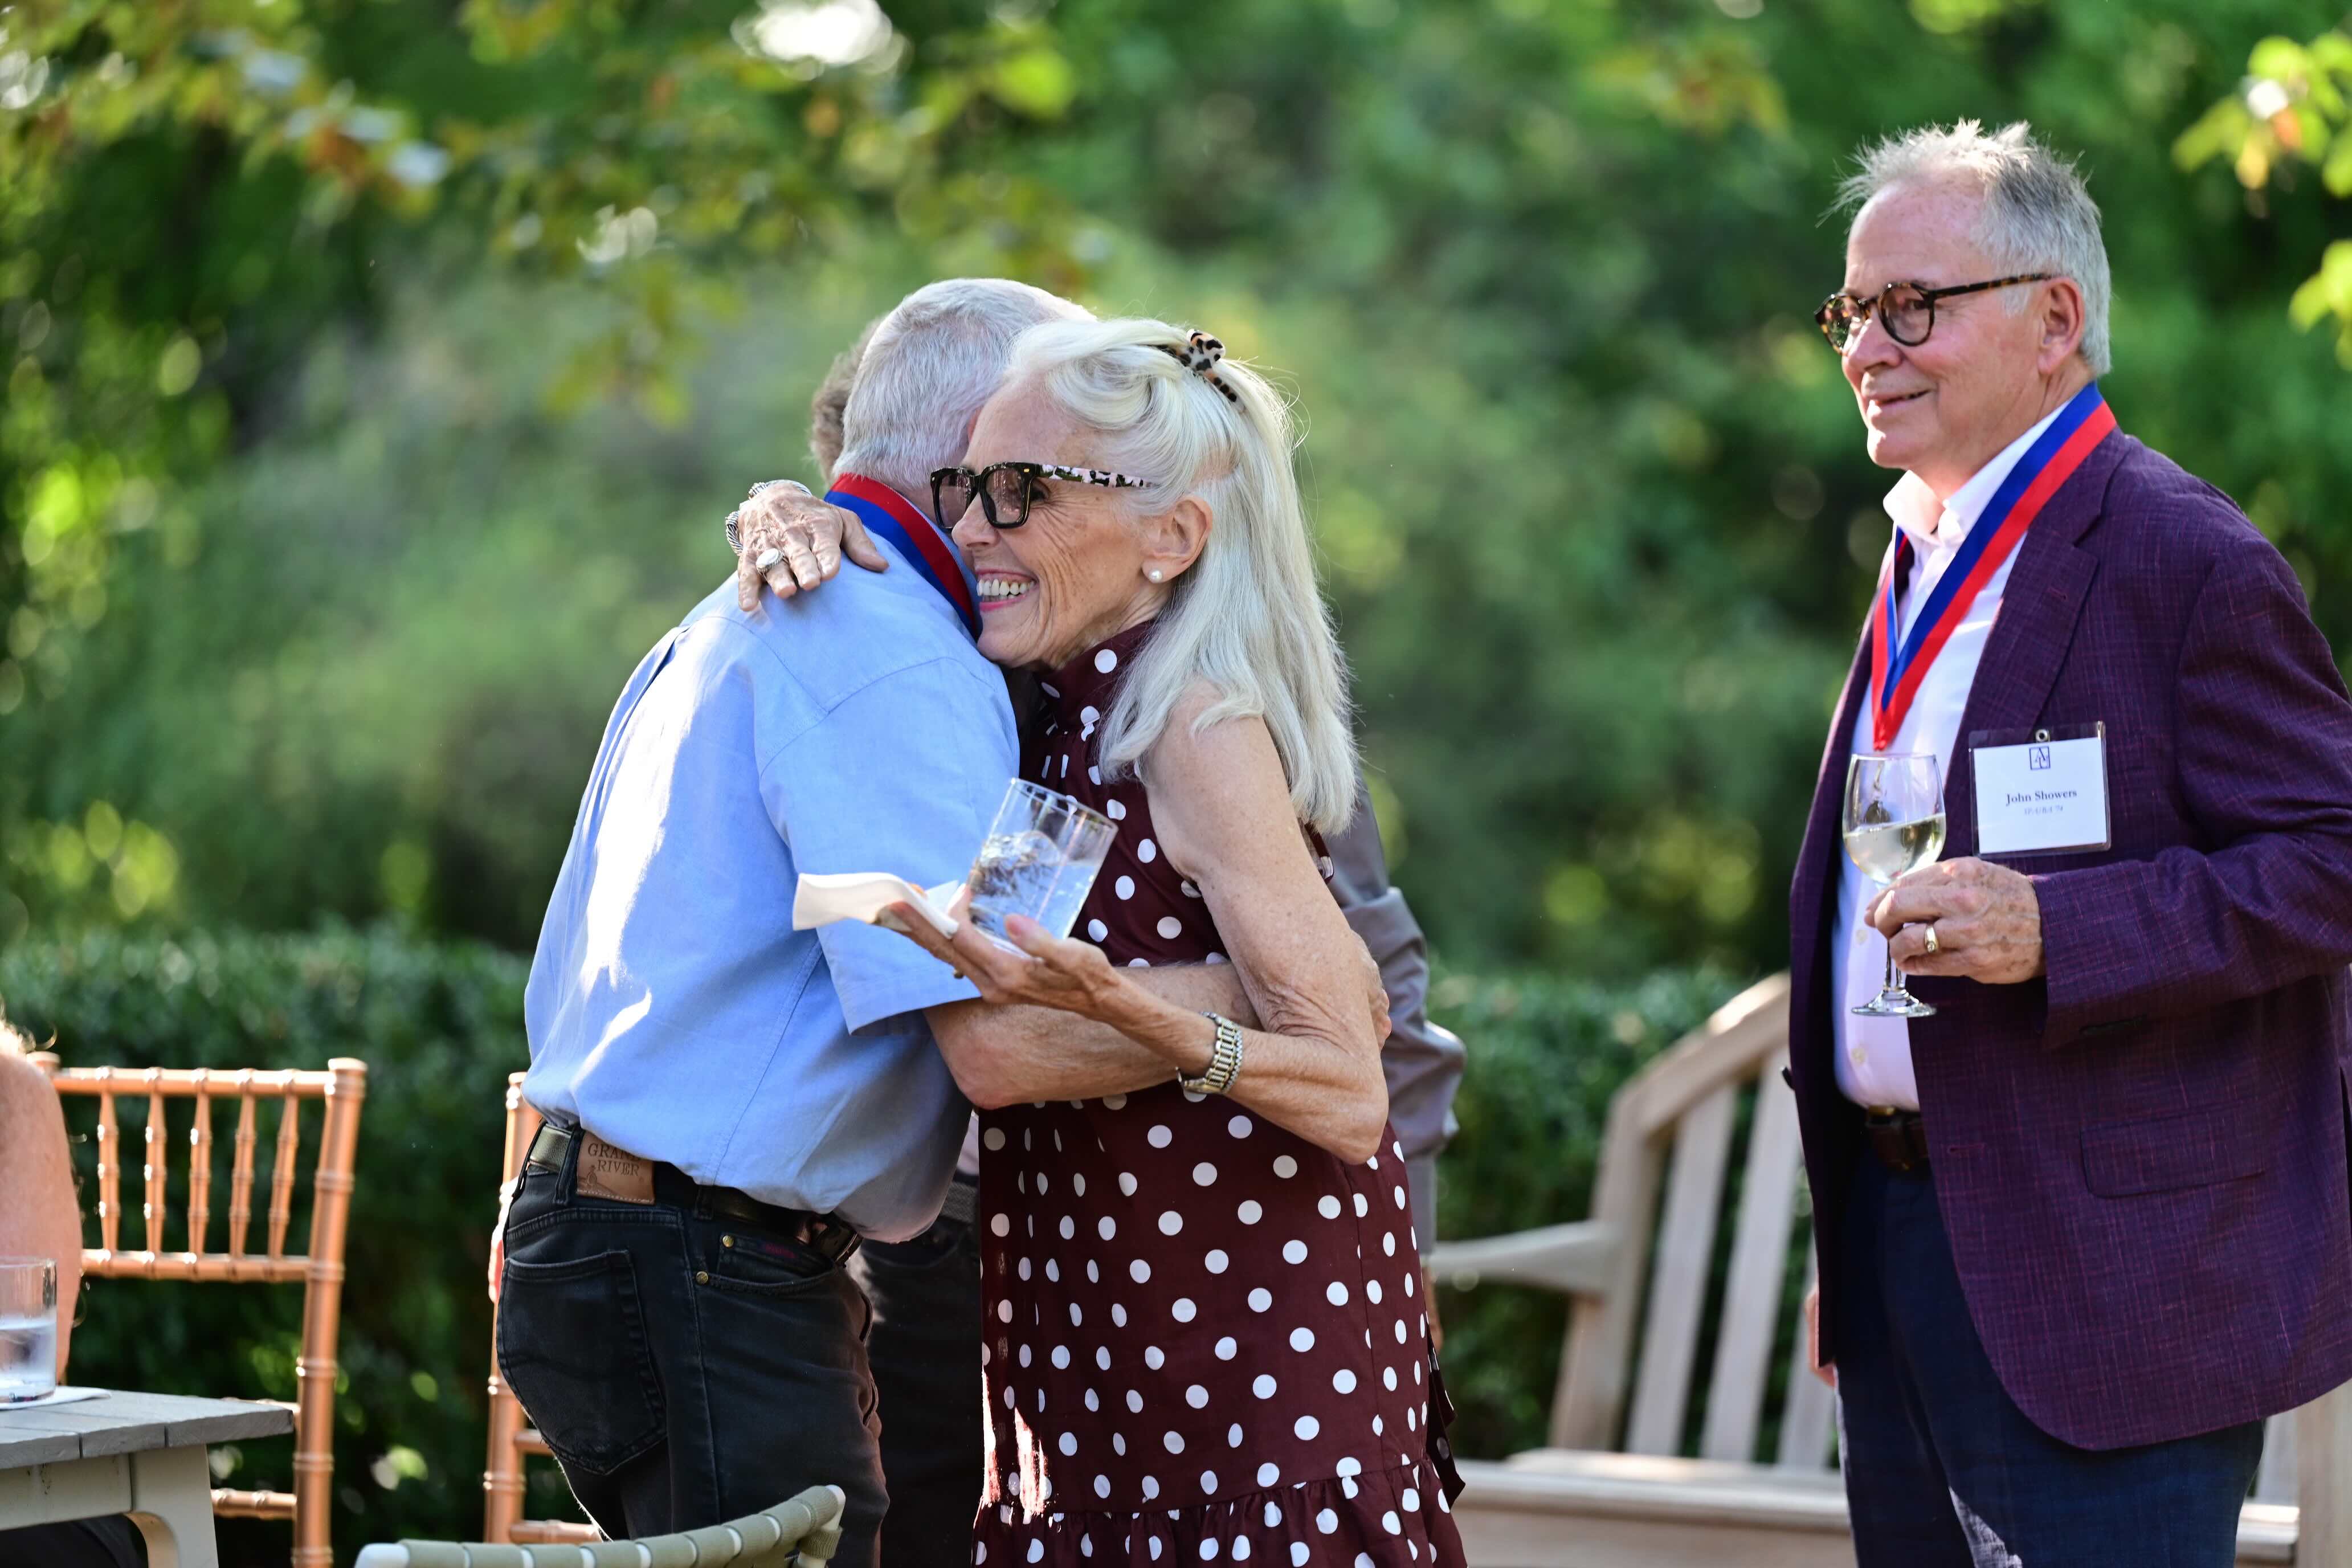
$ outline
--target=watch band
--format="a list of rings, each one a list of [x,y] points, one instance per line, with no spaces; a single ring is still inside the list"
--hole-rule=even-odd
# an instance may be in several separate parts
[[[1227,1094],[1239,1076],[1243,1058],[1243,1044],[1240,1027],[1233,1020],[1213,1013],[1203,1014],[1215,1026],[1215,1037],[1211,1062],[1200,1078],[1187,1078],[1179,1073],[1179,1084],[1186,1092],[1197,1094]]]

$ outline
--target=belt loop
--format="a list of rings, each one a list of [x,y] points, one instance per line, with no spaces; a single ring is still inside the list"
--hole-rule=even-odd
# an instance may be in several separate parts
[[[552,1180],[550,1201],[560,1206],[569,1206],[574,1196],[576,1158],[581,1141],[581,1132],[576,1125],[570,1126],[546,1120],[526,1147],[523,1167],[518,1173],[518,1182],[535,1169],[543,1172]],[[562,1152],[558,1162],[551,1169],[539,1163],[539,1145],[551,1134],[562,1139]]]

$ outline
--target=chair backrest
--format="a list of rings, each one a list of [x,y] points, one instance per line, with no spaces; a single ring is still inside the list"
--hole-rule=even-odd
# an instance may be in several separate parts
[[[838,1549],[845,1495],[838,1487],[818,1485],[760,1512],[706,1528],[633,1541],[583,1542],[576,1545],[490,1543],[474,1544],[415,1541],[364,1548],[353,1568],[721,1568],[784,1563],[789,1554],[799,1568],[824,1568]]]
[[[302,1283],[306,1290],[301,1350],[298,1363],[293,1492],[216,1492],[216,1512],[293,1520],[295,1568],[329,1568],[336,1348],[356,1142],[368,1068],[359,1058],[334,1058],[324,1071],[60,1068],[54,1054],[37,1056],[61,1096],[96,1099],[97,1247],[83,1251],[84,1274],[105,1278],[247,1283]],[[322,1104],[310,1180],[310,1222],[307,1250],[289,1253],[286,1239],[300,1186],[301,1107],[311,1100]],[[121,1177],[129,1158],[122,1146],[124,1105],[135,1108],[142,1149],[140,1247],[123,1247]],[[187,1100],[184,1205],[177,1250],[168,1247],[172,1103]],[[264,1101],[276,1105],[274,1140],[263,1235],[254,1236],[256,1163]],[[216,1105],[236,1102],[226,1204],[215,1213]],[[217,1230],[226,1246],[211,1247]]]
[[[523,1519],[522,1512],[527,1487],[526,1464],[530,1457],[551,1457],[544,1440],[528,1424],[525,1412],[503,1381],[497,1356],[496,1307],[494,1302],[488,1386],[489,1415],[488,1458],[484,1479],[485,1505],[484,1541],[488,1543],[586,1543],[601,1539],[595,1526],[583,1522]],[[506,1111],[500,1219],[542,1119],[521,1095],[525,1073],[510,1073],[506,1086]]]
[[[1793,1335],[1791,1269],[1811,1270],[1800,1223],[1801,1151],[1794,1103],[1779,1077],[1787,1058],[1787,978],[1779,974],[1746,990],[1629,1081],[1612,1103],[1591,1213],[1618,1237],[1608,1289],[1575,1297],[1550,1424],[1554,1445],[1599,1449],[1622,1445],[1631,1453],[1682,1453],[1703,1342],[1713,1345],[1698,1449],[1703,1458],[1752,1461],[1768,1415],[1779,1417],[1773,1461],[1809,1469],[1828,1464],[1832,1400],[1826,1387],[1803,1371],[1801,1335]],[[1737,1205],[1717,1292],[1719,1238],[1727,1201]],[[1789,1366],[1776,1409],[1766,1408],[1775,1360]]]

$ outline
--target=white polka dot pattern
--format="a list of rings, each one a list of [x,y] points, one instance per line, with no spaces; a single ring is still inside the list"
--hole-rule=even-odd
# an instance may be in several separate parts
[[[1422,1434],[1427,1395],[1412,1342],[1426,1331],[1405,1280],[1420,1268],[1402,1215],[1406,1200],[1399,1162],[1352,1165],[1216,1096],[1187,1095],[1172,1083],[1102,1100],[1017,1105],[982,1113],[982,1194],[988,1466],[974,1563],[1240,1564],[1343,1566],[1365,1552],[1375,1568],[1458,1568],[1463,1559],[1450,1519],[1403,1501],[1436,1489]],[[1116,965],[1198,963],[1223,957],[1211,909],[1156,841],[1148,794],[1132,775],[1102,783],[1099,725],[1147,628],[1138,628],[1054,672],[1060,697],[1026,776],[1049,778],[1120,825],[1078,927]]]

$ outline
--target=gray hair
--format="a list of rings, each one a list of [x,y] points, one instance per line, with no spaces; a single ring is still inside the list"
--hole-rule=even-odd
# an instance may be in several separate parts
[[[1151,479],[1146,489],[1120,492],[1139,515],[1160,515],[1192,495],[1209,506],[1213,522],[1198,560],[1177,581],[1150,639],[1138,655],[1104,722],[1101,753],[1107,772],[1131,773],[1162,735],[1189,690],[1206,685],[1216,696],[1193,723],[1195,731],[1226,719],[1257,716],[1272,734],[1299,819],[1330,834],[1346,826],[1355,805],[1357,765],[1342,657],[1317,582],[1311,541],[1292,460],[1297,435],[1286,402],[1260,374],[1229,358],[1216,368],[1230,398],[1166,351],[1187,342],[1186,331],[1160,321],[1059,321],[1036,328],[1020,339],[1006,375],[1007,385],[1034,390],[1095,436],[1087,463]]]
[[[2034,140],[2029,124],[2020,121],[1988,134],[1977,120],[1962,120],[1947,128],[1931,126],[1911,130],[1867,147],[1859,154],[1857,171],[1839,186],[1837,210],[1858,211],[1890,188],[1954,177],[1973,184],[1983,196],[1976,238],[1994,266],[2005,272],[2051,271],[2073,279],[2083,293],[2084,318],[2080,353],[2095,376],[2112,368],[2109,319],[2111,280],[2098,211],[2074,163]],[[2007,307],[2012,314],[2023,309],[2029,295],[2013,291]]]
[[[867,323],[851,347],[836,356],[811,401],[810,451],[824,482],[829,486],[838,467],[845,438],[845,418],[849,394],[868,347],[883,319],[878,317]]]
[[[1082,307],[1026,284],[1001,279],[956,279],[931,283],[908,296],[871,331],[843,410],[843,446],[835,469],[870,475],[913,497],[927,496],[929,473],[961,460],[974,418],[1002,381],[1013,343],[1024,331],[1045,321],[1091,319]]]

